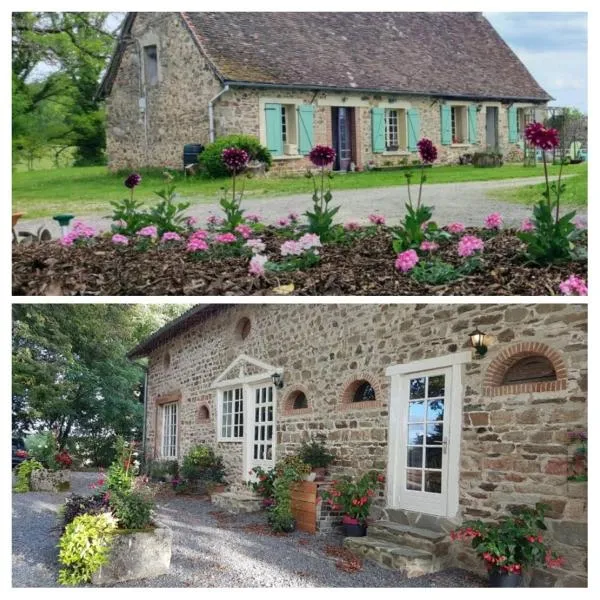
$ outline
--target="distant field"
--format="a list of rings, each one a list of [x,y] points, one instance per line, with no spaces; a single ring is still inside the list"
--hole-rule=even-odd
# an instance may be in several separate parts
[[[67,168],[29,171],[16,170],[13,174],[12,186],[13,194],[13,212],[26,212],[26,218],[48,217],[63,212],[69,212],[77,215],[92,214],[108,215],[112,212],[108,201],[121,199],[130,193],[123,185],[126,174],[110,174],[105,167],[71,167]],[[520,165],[509,165],[498,168],[475,168],[471,166],[453,166],[435,167],[427,171],[427,183],[452,183],[520,178],[544,175],[541,167],[524,167]],[[257,198],[301,194],[311,194],[312,183],[303,176],[257,178],[246,180],[247,197]],[[336,174],[331,184],[335,190],[387,187],[405,185],[405,178],[402,171],[374,172]],[[228,179],[213,180],[199,177],[184,178],[181,174],[176,174],[177,191],[181,197],[204,203],[215,202],[219,199],[222,188],[231,184]],[[152,201],[157,199],[154,192],[164,186],[160,169],[147,172],[142,171],[142,183],[135,191],[135,197],[144,201]],[[571,165],[564,169],[564,174],[581,174],[587,188],[587,167],[583,165]],[[558,174],[558,167],[550,167],[550,173]]]

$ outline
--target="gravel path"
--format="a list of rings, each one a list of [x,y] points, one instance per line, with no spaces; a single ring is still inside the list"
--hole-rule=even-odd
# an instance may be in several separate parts
[[[481,226],[486,216],[493,212],[501,212],[507,226],[519,226],[523,219],[531,215],[531,207],[494,199],[492,192],[497,190],[541,183],[544,179],[539,177],[497,181],[427,184],[423,190],[423,200],[427,206],[435,206],[434,219],[441,225],[457,220],[468,226]],[[369,214],[374,213],[385,215],[389,224],[397,223],[405,212],[404,206],[408,199],[406,185],[393,187],[352,190],[333,190],[333,203],[341,206],[336,220],[343,222],[353,219],[367,224]],[[244,208],[249,213],[258,213],[266,223],[274,223],[276,219],[293,211],[301,214],[311,207],[311,198],[308,194],[260,199],[244,199]],[[221,214],[218,203],[198,203],[198,198],[185,198],[193,204],[187,212],[198,218],[201,224],[211,214]],[[43,224],[49,228],[54,239],[60,235],[58,226],[51,218],[20,221],[16,229],[33,231]],[[97,215],[87,215],[81,219],[99,229],[107,231],[110,227],[110,220]],[[578,210],[583,217],[587,213],[583,208]],[[413,194],[417,193],[419,187],[413,185]]]
[[[118,587],[483,587],[485,582],[466,571],[452,569],[419,578],[407,579],[399,573],[385,569],[370,561],[365,561],[363,569],[356,573],[345,573],[336,567],[336,559],[325,554],[326,545],[341,545],[342,538],[337,535],[310,535],[298,532],[279,537],[257,533],[251,527],[265,523],[264,514],[239,515],[224,518],[214,514],[216,509],[209,501],[188,497],[176,497],[158,500],[159,519],[174,530],[173,555],[169,575],[124,583]],[[13,587],[57,587],[56,578],[58,569],[56,544],[59,534],[56,524],[56,510],[63,501],[63,494],[31,493],[13,495]],[[87,493],[89,484],[97,477],[92,473],[72,473],[73,492]]]

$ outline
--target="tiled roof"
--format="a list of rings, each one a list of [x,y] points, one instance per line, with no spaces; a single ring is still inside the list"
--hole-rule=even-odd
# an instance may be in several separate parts
[[[511,100],[544,101],[552,99],[537,83],[523,64],[481,13],[402,12],[394,13],[323,13],[249,12],[191,13],[180,13],[199,49],[208,59],[216,74],[223,82],[240,85],[291,86],[299,88],[421,94],[437,96]],[[97,95],[104,98],[110,91],[126,44],[119,43]],[[136,13],[129,13],[120,36],[123,40],[130,32]]]
[[[367,90],[389,92],[413,92],[425,94],[487,98],[547,100],[551,97],[537,83],[525,67],[481,13],[400,12],[396,13],[264,13],[185,13],[185,17],[206,53],[225,81],[330,88]]]

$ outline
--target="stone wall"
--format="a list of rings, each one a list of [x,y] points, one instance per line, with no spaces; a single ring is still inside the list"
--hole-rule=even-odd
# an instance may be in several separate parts
[[[182,168],[183,145],[190,143],[209,144],[208,102],[221,90],[221,85],[199,50],[179,13],[138,13],[111,92],[107,100],[107,149],[110,170],[156,167]],[[260,137],[259,98],[281,99],[300,98],[306,103],[315,103],[315,144],[332,144],[331,106],[354,106],[353,128],[355,132],[354,161],[359,169],[363,169],[371,160],[375,165],[398,164],[404,159],[409,161],[418,159],[416,152],[373,154],[371,150],[371,106],[387,107],[390,102],[405,102],[419,110],[421,126],[420,136],[432,139],[439,148],[439,163],[455,163],[463,153],[485,150],[485,108],[488,104],[499,107],[499,146],[502,153],[513,158],[519,154],[518,146],[507,142],[507,107],[498,103],[482,103],[478,116],[478,144],[462,146],[440,146],[440,101],[429,97],[376,95],[351,92],[336,94],[268,89],[237,88],[225,93],[214,105],[216,136],[243,133]],[[141,54],[145,45],[156,45],[158,50],[158,83],[153,86],[145,86]],[[272,173],[302,172],[311,164],[304,157],[275,159]],[[145,110],[140,104],[145,99]]]
[[[107,99],[107,151],[110,170],[145,167],[168,167],[182,169],[183,145],[190,143],[207,143],[209,138],[208,103],[220,90],[220,84],[201,54],[178,13],[163,13],[141,12],[137,16],[110,95]],[[144,86],[143,61],[140,56],[143,46],[157,44],[159,83],[153,86]],[[140,109],[140,101],[145,96],[146,110]]]
[[[516,505],[546,501],[551,507],[549,537],[568,560],[567,568],[543,574],[547,584],[582,585],[586,571],[586,543],[587,501],[581,485],[567,484],[568,431],[586,429],[587,365],[587,313],[585,305],[343,305],[239,305],[225,308],[152,353],[150,360],[147,432],[149,448],[155,448],[156,400],[169,393],[181,393],[180,458],[195,444],[204,442],[216,445],[227,461],[230,479],[242,478],[242,443],[215,443],[216,412],[211,382],[241,353],[284,369],[284,388],[277,393],[277,456],[294,452],[311,433],[322,432],[338,458],[333,468],[334,475],[359,473],[372,468],[386,470],[387,460],[389,381],[384,372],[388,366],[468,350],[468,333],[477,326],[495,339],[484,358],[475,358],[465,367],[460,478],[460,513],[464,518],[497,517]],[[488,370],[524,344],[537,344],[555,353],[563,384],[550,391],[503,390],[502,395],[489,388]],[[376,402],[355,405],[344,402],[346,387],[357,379],[368,379],[376,389]],[[289,405],[289,396],[300,388],[308,398],[308,408],[295,412]],[[251,320],[251,332],[245,340],[240,339],[236,326],[242,316]],[[456,560],[479,567],[457,543],[451,547]],[[207,407],[211,418],[198,421],[200,408]],[[167,350],[171,361],[162,360]]]

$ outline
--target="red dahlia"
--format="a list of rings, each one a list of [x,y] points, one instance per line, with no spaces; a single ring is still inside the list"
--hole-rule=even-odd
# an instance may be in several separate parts
[[[426,138],[422,138],[417,144],[417,147],[422,160],[426,164],[432,164],[437,158],[437,149],[432,142],[432,141]]]
[[[222,156],[223,162],[231,173],[236,174],[241,173],[247,166],[249,159],[248,153],[245,150],[233,147],[223,149]]]
[[[559,145],[559,134],[557,130],[553,128],[547,128],[541,123],[533,121],[525,129],[525,138],[531,145],[544,150],[551,150]]]
[[[333,163],[336,155],[334,149],[328,146],[322,145],[318,145],[313,148],[309,154],[309,159],[315,166],[320,167],[325,167]]]

